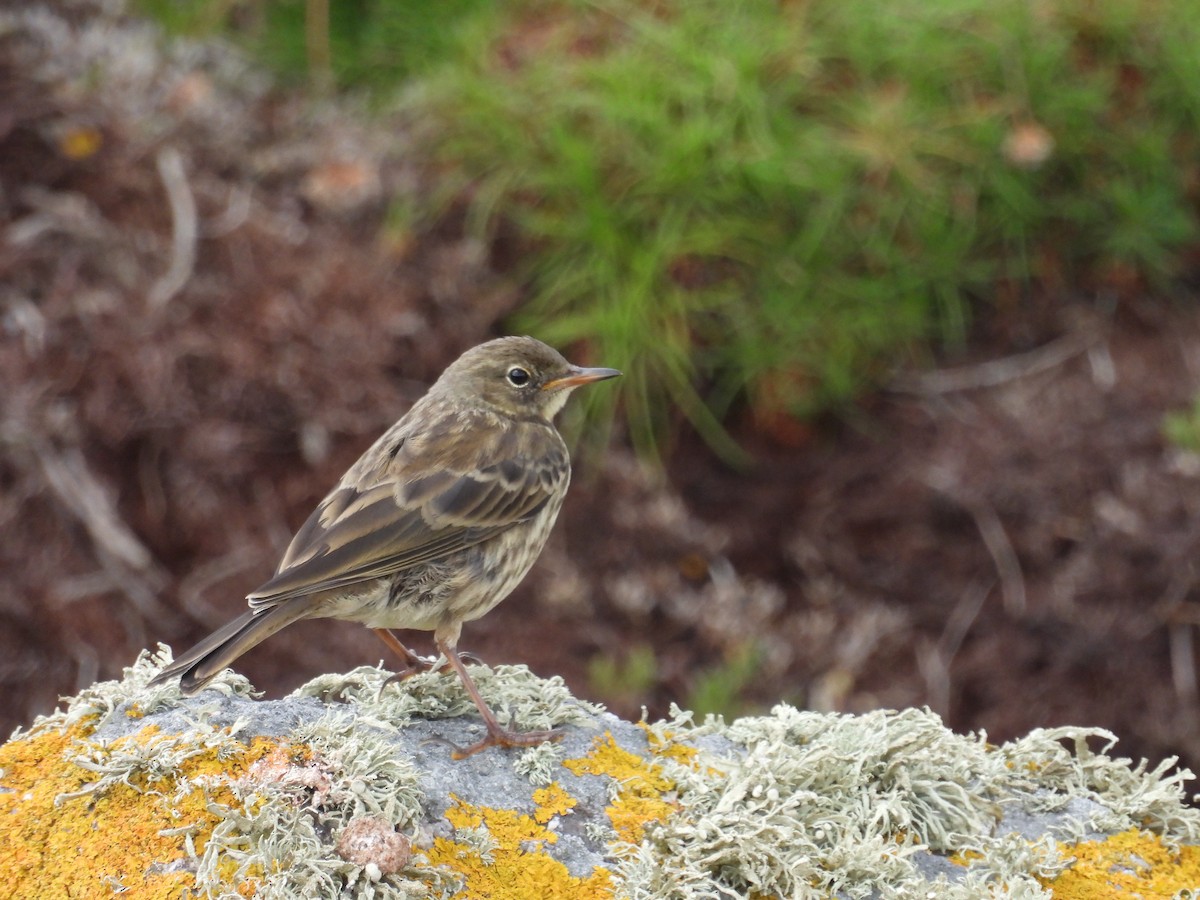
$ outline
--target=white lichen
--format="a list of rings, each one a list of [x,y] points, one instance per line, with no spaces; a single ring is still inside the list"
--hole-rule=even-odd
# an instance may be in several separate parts
[[[879,711],[858,715],[818,714],[780,705],[769,714],[727,723],[713,716],[697,724],[691,714],[675,709],[668,721],[648,723],[650,759],[677,810],[662,821],[647,820],[638,844],[620,844],[602,806],[620,803],[629,783],[617,776],[596,787],[594,809],[576,809],[584,837],[606,849],[618,897],[634,900],[692,900],[745,897],[1048,900],[1044,884],[1070,863],[1059,842],[1142,827],[1173,843],[1194,843],[1200,832],[1200,811],[1187,804],[1184,789],[1192,773],[1111,758],[1112,734],[1085,728],[1045,729],[996,747],[982,734],[955,735],[929,710]],[[233,899],[238,883],[253,880],[258,897],[384,900],[452,897],[461,886],[460,876],[428,865],[429,829],[441,813],[430,810],[411,756],[398,751],[406,727],[420,719],[475,714],[456,677],[442,674],[420,674],[395,687],[384,669],[369,667],[316,679],[285,701],[251,703],[251,685],[231,672],[218,676],[216,692],[183,701],[175,687],[147,685],[170,654],[143,654],[120,682],[98,683],[32,728],[84,726],[98,729],[72,747],[73,761],[94,777],[61,802],[126,785],[176,804],[198,787],[233,800],[208,805],[219,822],[202,844],[195,824],[180,820],[168,833],[180,835],[189,857],[176,861],[195,871],[198,896]],[[541,680],[522,667],[474,668],[487,701],[528,728],[585,722],[596,732],[595,708],[574,700],[559,679]],[[235,756],[255,734],[272,736],[282,751],[262,757],[235,780],[217,773],[185,777],[185,763],[197,755]],[[415,850],[407,865],[335,850],[351,823],[365,821]],[[581,783],[562,767],[563,748],[547,744],[504,757],[526,784]],[[454,839],[489,858],[493,846],[486,828],[457,828]],[[529,799],[509,797],[511,808],[522,807]],[[138,724],[149,716],[158,732]]]

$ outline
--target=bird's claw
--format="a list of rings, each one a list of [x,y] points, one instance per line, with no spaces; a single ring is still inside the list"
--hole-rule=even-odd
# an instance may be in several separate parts
[[[416,675],[432,671],[441,674],[453,673],[453,666],[442,656],[428,656],[424,657],[413,654],[414,664],[392,674],[380,685],[379,696],[381,696],[386,687],[394,683],[398,684]],[[476,655],[469,653],[460,653],[460,657],[466,662],[473,665],[484,665],[483,661]]]
[[[419,656],[413,655],[414,664],[394,673],[384,682],[384,686],[390,683],[403,681],[418,674],[433,672],[444,674],[455,671],[449,661],[443,656]],[[459,654],[460,658],[471,665],[483,665],[483,661],[474,654],[464,652]]]
[[[516,732],[501,727],[494,730],[490,729],[486,736],[479,741],[466,747],[462,747],[441,736],[431,736],[422,741],[421,745],[436,744],[445,745],[451,749],[451,759],[462,760],[490,747],[529,747],[536,746],[548,741],[558,742],[564,737],[563,732],[555,730],[524,732]]]

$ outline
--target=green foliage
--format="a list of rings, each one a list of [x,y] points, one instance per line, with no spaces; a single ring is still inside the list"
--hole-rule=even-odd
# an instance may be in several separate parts
[[[466,23],[489,16],[495,5],[493,0],[439,0],[435,4],[418,0],[328,0],[327,4],[301,0],[135,0],[139,7],[176,33],[201,36],[225,30],[235,33],[255,56],[285,75],[298,78],[311,74],[312,60],[327,57],[333,84],[342,87],[368,87],[387,89],[439,63],[458,49],[458,30]]]
[[[484,233],[503,215],[524,237],[531,295],[514,324],[558,344],[590,343],[597,358],[626,370],[624,401],[636,444],[654,449],[676,409],[725,450],[719,417],[741,396],[762,416],[800,415],[847,400],[882,377],[905,349],[930,336],[952,343],[963,340],[973,303],[998,281],[1101,277],[1114,270],[1162,286],[1178,272],[1181,248],[1195,241],[1200,24],[1184,0],[1030,4],[1024,0],[903,0],[887,4],[850,0],[632,3],[616,1],[572,5],[530,4],[501,27],[473,31],[458,65],[443,68],[411,96],[433,153],[458,176],[452,187],[471,185],[473,222]],[[593,403],[612,403],[612,394],[595,393]]]
[[[642,644],[634,647],[620,657],[609,655],[596,655],[588,661],[588,680],[592,690],[599,696],[607,698],[609,702],[620,701],[633,703],[646,696],[659,678],[657,660],[653,647]]]
[[[700,671],[685,698],[685,704],[698,718],[711,713],[732,717],[750,712],[744,693],[761,671],[761,650],[752,642],[746,642],[732,649],[727,658]],[[596,655],[588,662],[588,679],[591,691],[609,702],[637,703],[643,701],[660,678],[660,668],[653,646],[642,644],[634,647],[621,656]]]
[[[704,669],[697,677],[686,699],[686,706],[700,719],[709,714],[720,714],[730,719],[750,713],[744,694],[746,690],[760,673],[762,653],[753,642],[747,641],[734,649],[730,655],[718,665]]]
[[[594,359],[626,370],[620,394],[636,445],[652,452],[682,415],[731,458],[737,453],[721,425],[732,404],[745,401],[764,424],[846,402],[882,379],[905,354],[932,338],[953,345],[964,340],[975,307],[1001,283],[1018,297],[1031,282],[1169,287],[1197,238],[1200,175],[1200,19],[1191,0],[938,0],[805,0],[670,0],[648,5],[630,0],[415,3],[410,0],[351,0],[329,4],[327,66],[340,85],[406,84],[405,103],[439,178],[429,207],[404,213],[418,226],[467,197],[471,228],[487,237],[502,220],[515,230],[529,299],[510,326],[563,346],[588,343]],[[292,72],[314,58],[304,26],[323,5],[315,0],[140,0],[145,6],[195,27],[238,22],[264,57]],[[618,392],[596,391],[584,401],[611,410]]]
[[[1200,395],[1198,395],[1189,409],[1166,413],[1163,422],[1163,433],[1169,443],[1178,448],[1193,453],[1200,453]]]

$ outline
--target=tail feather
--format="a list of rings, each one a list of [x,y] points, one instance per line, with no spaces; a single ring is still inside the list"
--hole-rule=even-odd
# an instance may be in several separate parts
[[[249,611],[221,628],[181,655],[151,680],[150,685],[165,683],[178,675],[182,693],[189,695],[195,694],[238,658],[261,642],[293,622],[308,616],[313,608],[312,598],[307,596],[293,599],[269,608]]]

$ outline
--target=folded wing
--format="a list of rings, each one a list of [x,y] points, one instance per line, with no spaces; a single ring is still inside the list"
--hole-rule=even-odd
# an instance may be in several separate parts
[[[438,460],[426,458],[420,437],[405,442],[379,477],[369,484],[342,484],[325,498],[293,538],[274,577],[249,596],[251,608],[259,609],[301,596],[384,577],[472,546],[536,515],[550,500],[562,479],[570,476],[565,446],[554,430],[530,424],[523,440],[502,439],[482,446],[469,465],[448,466],[444,455]]]

